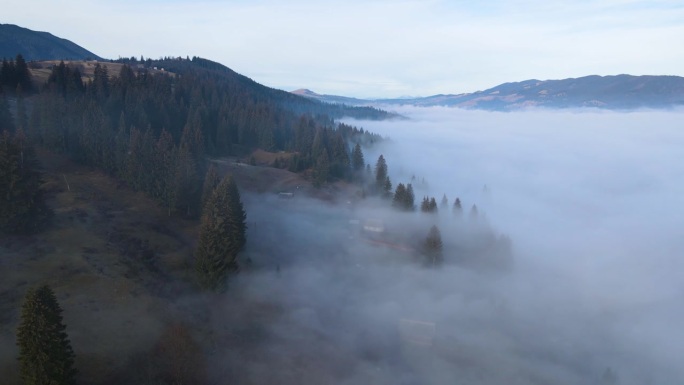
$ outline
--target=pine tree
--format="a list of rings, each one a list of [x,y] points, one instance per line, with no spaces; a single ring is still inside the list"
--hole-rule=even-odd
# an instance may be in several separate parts
[[[199,243],[195,255],[195,269],[200,286],[205,289],[216,290],[222,289],[228,272],[237,270],[237,254],[244,246],[246,242],[246,226],[245,222],[246,216],[240,198],[237,186],[231,177],[226,177],[218,185],[207,202],[202,218]]]
[[[437,205],[436,201],[434,197],[433,196],[430,200],[429,205],[429,211],[433,213],[436,213],[437,211]]]
[[[479,216],[477,207],[474,203],[470,211],[470,220],[473,221],[477,221]]]
[[[201,209],[203,213],[207,202],[216,188],[220,182],[220,179],[216,167],[212,164],[208,169],[204,179],[201,202]]]
[[[94,70],[94,77],[92,81],[92,88],[95,95],[99,98],[104,99],[109,95],[110,85],[109,79],[108,70],[106,66],[101,66],[98,62]]]
[[[420,209],[421,207],[421,212],[429,213],[430,211],[430,201],[428,197],[426,196],[425,196],[422,201],[421,204]]]
[[[460,198],[457,197],[454,202],[453,209],[453,213],[458,216],[461,216],[463,211],[462,206],[460,199]]]
[[[385,190],[385,186],[387,181],[388,173],[388,169],[384,156],[380,155],[376,163],[375,170],[376,191],[382,194]]]
[[[415,209],[415,197],[412,185],[410,182],[406,187],[406,191],[405,198],[403,206],[408,211],[414,211]]]
[[[352,154],[352,167],[355,172],[358,173],[362,171],[364,167],[365,163],[364,156],[361,147],[359,143],[357,143],[354,148]]]
[[[392,198],[392,184],[388,175],[385,179],[385,182],[383,186],[382,192],[382,196],[385,198]]]
[[[444,194],[441,201],[440,205],[440,209],[445,211],[448,209],[449,203],[448,205],[448,200],[446,194]]]
[[[424,247],[426,259],[426,264],[430,266],[437,266],[443,264],[443,245],[440,232],[437,226],[433,225],[430,230],[426,238],[424,243]]]
[[[15,75],[17,86],[21,86],[24,91],[28,92],[32,90],[31,76],[26,62],[21,54],[17,54],[15,61]]]
[[[43,286],[36,289],[30,289],[27,293],[22,306],[21,321],[17,331],[17,343],[19,350],[20,375],[23,385],[44,385],[48,384],[63,385],[70,385],[75,384],[74,354],[63,323],[62,311],[52,290],[47,286]]]
[[[406,188],[403,183],[399,183],[395,191],[393,199],[392,206],[397,209],[403,210],[405,209],[406,195]]]
[[[430,197],[425,196],[422,201],[421,204],[421,210],[422,212],[431,213],[436,213],[437,211],[437,205],[436,201],[434,197]]]
[[[313,170],[313,186],[319,188],[326,183],[329,177],[330,169],[330,164],[328,155],[327,150],[324,149],[322,153],[318,157]]]

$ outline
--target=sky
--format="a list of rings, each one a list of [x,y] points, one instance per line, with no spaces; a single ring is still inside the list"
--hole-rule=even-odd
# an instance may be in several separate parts
[[[71,0],[29,0],[4,3],[1,22],[47,32],[72,41],[105,58],[131,57],[198,56],[217,61],[267,86],[288,90],[307,88],[319,93],[370,98],[375,97],[426,96],[441,93],[461,93],[487,89],[502,83],[532,79],[546,80],[591,75],[612,75],[625,73],[635,75],[684,75],[684,2],[672,0],[533,1],[529,0],[455,1],[433,0],[232,1],[146,0],[139,1]]]

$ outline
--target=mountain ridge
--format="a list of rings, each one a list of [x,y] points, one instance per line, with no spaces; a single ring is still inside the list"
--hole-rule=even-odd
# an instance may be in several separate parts
[[[35,31],[12,24],[0,24],[0,58],[13,59],[17,54],[21,54],[26,61],[41,60],[84,60],[89,59],[98,60],[102,60],[102,58],[88,50],[66,39],[55,36],[48,32]]]
[[[344,103],[358,105],[375,105],[379,104],[420,106],[424,107],[441,106],[503,111],[537,107],[550,108],[572,108],[591,107],[618,110],[625,110],[641,108],[671,108],[684,106],[684,77],[669,75],[635,75],[620,74],[607,76],[589,75],[584,77],[546,80],[530,79],[517,82],[507,82],[485,90],[470,93],[450,94],[438,94],[425,97],[409,98],[363,99],[342,96],[318,94],[310,90],[301,89],[297,91],[303,96],[333,103]]]

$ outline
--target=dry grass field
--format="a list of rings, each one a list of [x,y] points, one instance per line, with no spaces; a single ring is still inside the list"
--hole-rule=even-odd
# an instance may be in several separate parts
[[[81,72],[84,83],[94,78],[94,71],[97,64],[106,68],[110,76],[118,76],[119,73],[123,64],[121,63],[113,63],[105,61],[99,61],[91,60],[87,61],[63,61],[68,65],[78,68]],[[31,75],[35,84],[40,85],[44,84],[47,80],[51,72],[53,66],[59,65],[60,61],[58,60],[54,60],[50,61],[46,61],[32,62],[30,68]],[[161,73],[176,77],[176,74],[166,71],[161,68],[151,68],[146,70],[150,73],[156,74]]]
[[[258,325],[237,335],[232,331],[215,331],[207,320],[213,317],[205,311],[207,298],[198,296],[192,280],[192,256],[197,236],[198,222],[171,217],[152,200],[99,171],[78,165],[59,155],[39,150],[48,202],[54,213],[51,225],[41,233],[29,237],[5,236],[0,237],[0,378],[3,385],[18,384],[17,349],[15,345],[15,332],[19,322],[21,302],[27,289],[44,283],[53,288],[64,311],[63,316],[76,356],[76,365],[80,372],[79,379],[82,383],[115,384],[130,380],[132,373],[144,372],[165,328],[177,322],[190,325],[195,339],[209,357],[218,342],[229,342],[234,347],[240,346],[248,352],[253,343],[249,334],[260,334],[258,323],[265,324],[281,311],[277,305],[266,302],[245,302],[236,297],[229,300],[249,314]],[[248,165],[231,160],[216,161],[221,173],[231,173],[246,193],[269,194],[299,188],[301,192],[313,192],[308,182],[298,175],[284,170]],[[242,328],[239,317],[232,322],[238,329]]]
[[[44,178],[54,216],[52,225],[45,232],[29,237],[4,237],[0,239],[0,373],[3,385],[16,383],[16,366],[15,329],[18,323],[22,298],[28,288],[40,284],[49,284],[55,291],[63,309],[68,332],[77,355],[77,365],[84,383],[98,382],[120,369],[111,363],[125,363],[112,357],[127,357],[154,344],[162,327],[175,311],[169,300],[191,289],[188,275],[196,229],[196,222],[167,217],[164,211],[143,195],[129,190],[104,174],[74,164],[59,156],[44,152],[39,155],[45,171]]]

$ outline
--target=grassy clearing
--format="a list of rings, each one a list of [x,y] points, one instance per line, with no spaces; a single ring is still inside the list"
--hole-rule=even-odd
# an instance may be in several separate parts
[[[110,76],[116,76],[120,73],[121,67],[125,64],[119,63],[112,63],[105,61],[97,61],[92,60],[88,61],[63,61],[68,65],[78,68],[81,72],[83,81],[86,82],[94,78],[94,71],[97,64],[106,68]],[[32,62],[30,70],[34,83],[41,85],[46,82],[51,72],[52,67],[60,64],[60,60],[51,60],[49,61],[44,61]],[[145,70],[152,74],[166,74],[171,76],[175,76],[177,74],[160,69],[150,68]]]

